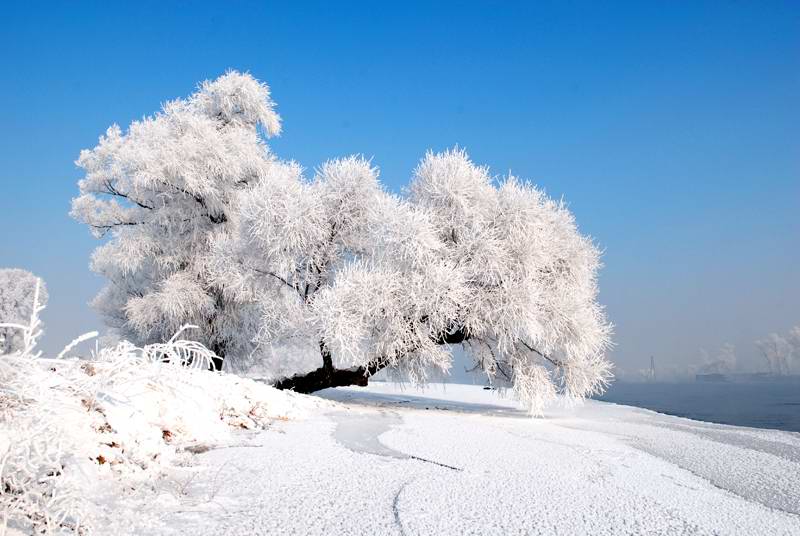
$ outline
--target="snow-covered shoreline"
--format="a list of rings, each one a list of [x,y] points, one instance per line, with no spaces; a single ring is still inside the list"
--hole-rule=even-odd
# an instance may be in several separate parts
[[[590,400],[578,406],[550,407],[542,418],[532,418],[514,400],[475,385],[433,384],[424,389],[376,381],[365,387],[331,389],[309,396],[277,391],[267,385],[234,376],[175,368],[127,369],[123,382],[103,381],[105,365],[66,360],[50,369],[37,364],[27,372],[48,380],[49,399],[75,406],[51,412],[67,419],[65,445],[75,449],[59,462],[64,464],[65,483],[85,486],[82,501],[97,534],[402,534],[800,534],[800,434],[702,423],[641,409]],[[88,408],[81,406],[84,394],[69,394],[80,377],[98,389]]]
[[[800,471],[800,435],[701,423],[629,407],[591,401],[576,407],[552,408],[542,419],[532,419],[512,401],[476,386],[434,385],[422,390],[375,382],[368,387],[328,390],[320,394],[338,405],[301,421],[280,423],[280,427],[258,434],[255,447],[214,450],[199,456],[205,476],[192,484],[190,496],[211,498],[198,510],[167,515],[165,520],[178,533],[211,534],[797,534],[800,530],[800,489],[796,478]]]

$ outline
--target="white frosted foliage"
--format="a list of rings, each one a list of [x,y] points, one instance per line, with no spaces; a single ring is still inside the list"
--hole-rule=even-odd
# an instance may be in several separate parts
[[[192,335],[234,365],[251,367],[276,380],[316,368],[351,369],[368,376],[384,368],[399,377],[425,383],[433,371],[446,372],[453,362],[452,348],[459,343],[494,384],[508,386],[536,412],[558,393],[578,399],[603,390],[612,374],[606,356],[612,330],[596,297],[600,254],[591,239],[581,234],[568,207],[514,176],[497,179],[458,149],[425,156],[415,171],[406,195],[389,194],[380,184],[378,167],[359,155],[325,161],[309,178],[299,163],[279,160],[269,153],[261,135],[278,134],[281,125],[266,85],[245,74],[229,73],[215,81],[202,83],[195,95],[166,104],[160,113],[133,123],[125,132],[113,126],[95,149],[83,152],[78,163],[86,172],[72,214],[109,240],[96,251],[91,266],[110,281],[94,302],[113,328],[143,345],[166,340],[185,323],[199,326]]]
[[[92,269],[108,278],[108,285],[94,300],[94,305],[121,335],[143,343],[164,341],[185,323],[200,326],[194,335],[218,352],[247,352],[255,316],[250,310],[228,303],[219,288],[210,283],[205,256],[216,239],[228,232],[238,192],[264,179],[274,161],[262,139],[262,133],[273,135],[280,132],[280,118],[275,112],[268,87],[246,74],[230,72],[216,80],[204,82],[192,96],[166,103],[158,114],[133,122],[125,131],[114,124],[94,149],[83,151],[77,163],[87,173],[79,183],[80,196],[73,200],[72,216],[88,225],[96,236],[108,239],[92,256]],[[245,347],[236,346],[247,332]]]
[[[0,269],[0,355],[22,352],[35,346],[35,338],[41,334],[42,324],[38,317],[38,313],[47,305],[48,295],[44,282],[31,273],[21,269]],[[33,318],[36,322],[32,330],[27,329],[31,324]]]

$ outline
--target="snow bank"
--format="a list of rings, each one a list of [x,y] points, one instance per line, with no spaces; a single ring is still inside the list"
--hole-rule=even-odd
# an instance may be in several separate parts
[[[75,359],[38,359],[18,354],[0,358],[0,535],[6,527],[26,532],[91,534],[93,527],[103,526],[104,532],[139,515],[138,507],[153,500],[177,502],[184,482],[192,478],[192,454],[243,440],[237,431],[269,428],[274,421],[303,418],[310,408],[326,404],[316,399],[276,390],[256,381],[145,358],[144,352],[127,343],[99,352],[91,362]]]

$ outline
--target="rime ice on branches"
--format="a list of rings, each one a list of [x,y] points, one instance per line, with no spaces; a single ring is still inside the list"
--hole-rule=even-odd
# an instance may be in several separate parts
[[[332,386],[362,383],[383,368],[424,383],[432,370],[448,371],[454,345],[462,345],[478,369],[498,385],[508,386],[536,412],[558,393],[579,399],[603,389],[612,375],[606,358],[612,330],[597,299],[598,250],[590,239],[581,234],[568,207],[516,177],[494,178],[486,168],[473,164],[463,149],[427,155],[415,171],[407,196],[386,193],[378,179],[378,169],[362,157],[352,156],[325,162],[310,179],[295,162],[277,160],[268,150],[263,137],[279,133],[280,123],[266,84],[232,71],[217,80],[203,83],[192,97],[167,103],[159,114],[133,123],[125,132],[114,125],[95,149],[83,152],[77,164],[86,170],[72,214],[109,241],[95,252],[91,266],[110,281],[94,303],[112,325],[140,344],[167,339],[181,324],[196,324],[198,339],[231,365],[255,364],[283,387],[307,392]]]

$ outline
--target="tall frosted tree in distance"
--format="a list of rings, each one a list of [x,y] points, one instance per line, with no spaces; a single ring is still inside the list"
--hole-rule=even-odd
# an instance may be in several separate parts
[[[793,360],[796,366],[800,367],[800,325],[799,325],[792,328],[789,332],[787,337],[787,341],[792,349],[792,354]]]
[[[48,294],[44,282],[33,274],[25,270],[12,268],[0,269],[0,323],[25,325],[29,325],[34,306],[45,307],[48,300]],[[24,347],[24,333],[20,329],[9,327],[0,327],[0,355],[21,351]],[[38,303],[34,303],[34,298],[38,281]]]
[[[776,333],[771,333],[764,338],[756,341],[756,347],[766,360],[770,372],[774,374],[785,375],[791,373],[791,364],[793,350],[792,343],[792,337],[788,340],[782,336]],[[790,332],[790,335],[797,335],[797,332]]]
[[[108,239],[93,255],[91,267],[109,281],[94,301],[94,306],[122,335],[144,342],[168,339],[183,323],[195,324],[201,329],[197,336],[220,356],[247,349],[236,345],[255,330],[253,313],[246,308],[229,304],[219,287],[209,281],[205,255],[217,235],[227,230],[235,192],[262,180],[273,161],[261,135],[278,135],[281,126],[267,87],[246,74],[231,72],[212,82],[204,82],[191,97],[166,103],[160,113],[132,123],[126,131],[112,125],[94,149],[82,151],[77,163],[87,174],[79,183],[80,196],[73,200],[71,215],[89,226],[96,237]]]

